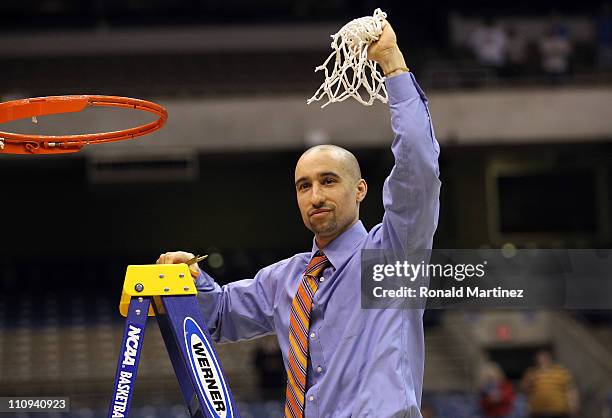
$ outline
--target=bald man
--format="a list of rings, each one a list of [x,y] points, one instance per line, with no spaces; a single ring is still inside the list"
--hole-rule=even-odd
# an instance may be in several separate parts
[[[357,160],[349,151],[331,144],[310,148],[300,157],[295,170],[295,187],[299,209],[305,225],[314,235],[312,249],[264,268],[252,279],[237,281],[221,287],[195,264],[192,271],[199,291],[198,300],[213,339],[218,342],[238,341],[276,333],[287,371],[285,417],[329,418],[368,417],[374,418],[401,417],[419,418],[424,364],[424,344],[421,309],[361,309],[360,261],[362,249],[389,249],[395,252],[431,248],[439,211],[438,146],[430,120],[426,97],[407,68],[392,28],[387,23],[379,40],[368,49],[369,58],[378,62],[386,76],[394,140],[391,147],[396,162],[384,185],[383,202],[385,213],[381,223],[368,232],[359,220],[359,207],[367,193],[367,185],[361,174]],[[181,263],[194,256],[184,252],[172,252],[160,255],[157,263]]]

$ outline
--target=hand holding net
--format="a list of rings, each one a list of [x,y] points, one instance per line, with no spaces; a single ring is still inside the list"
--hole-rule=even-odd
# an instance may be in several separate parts
[[[327,102],[321,106],[322,108],[333,102],[341,102],[350,97],[367,106],[372,105],[375,99],[379,99],[382,103],[387,103],[387,94],[384,84],[385,77],[378,72],[376,62],[367,58],[368,48],[371,43],[378,40],[384,28],[386,15],[379,7],[374,12],[373,16],[367,16],[353,20],[341,28],[339,32],[331,36],[333,40],[331,44],[333,51],[323,64],[315,68],[315,72],[323,70],[325,74],[325,80],[316,92],[307,102],[309,104],[323,99],[327,96]],[[328,67],[329,63],[335,57],[331,74]],[[365,99],[360,92],[360,87],[365,91]]]

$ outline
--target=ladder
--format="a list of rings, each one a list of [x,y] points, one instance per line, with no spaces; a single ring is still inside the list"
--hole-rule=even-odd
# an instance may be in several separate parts
[[[108,413],[108,418],[119,418],[128,417],[143,343],[146,323],[148,316],[156,316],[160,330],[190,416],[196,418],[239,418],[239,413],[224,376],[222,368],[206,325],[199,309],[196,297],[197,292],[187,264],[158,264],[154,265],[129,265],[125,278],[119,308],[120,312],[126,319],[116,372],[114,387]]]

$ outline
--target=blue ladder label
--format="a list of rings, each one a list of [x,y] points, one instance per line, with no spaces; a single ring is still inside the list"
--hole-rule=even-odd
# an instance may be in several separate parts
[[[216,418],[233,418],[234,416],[227,386],[218,361],[210,344],[199,325],[190,317],[186,317],[183,324],[185,339],[185,343],[190,361],[190,365],[196,380],[200,393],[205,401],[210,414]]]
[[[121,356],[121,369],[115,383],[114,391],[115,395],[112,401],[112,418],[121,418],[125,417],[126,410],[133,392],[133,388],[137,367],[137,363],[139,356],[139,352],[142,345],[140,340],[143,334],[142,332],[143,328],[139,325],[130,323],[127,328],[127,333],[124,346],[124,350]]]

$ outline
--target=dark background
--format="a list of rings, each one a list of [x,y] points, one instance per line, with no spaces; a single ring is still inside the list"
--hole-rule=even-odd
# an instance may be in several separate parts
[[[94,182],[88,174],[88,158],[82,154],[63,156],[0,156],[0,395],[71,394],[79,417],[104,416],[123,321],[116,309],[127,265],[154,263],[161,252],[179,250],[215,255],[215,263],[201,263],[221,284],[252,276],[262,267],[311,248],[313,235],[303,226],[297,206],[293,182],[294,165],[305,148],[297,145],[291,149],[213,151],[196,153],[198,172],[194,179]],[[451,87],[425,75],[437,63],[449,68],[474,68],[474,58],[450,41],[449,18],[453,13],[480,19],[507,17],[548,19],[552,16],[596,18],[601,2],[551,1],[452,2],[354,1],[140,0],[24,0],[0,2],[0,36],[25,36],[55,32],[100,33],[131,29],[222,27],[342,22],[370,14],[377,6],[387,12],[409,63],[427,92],[527,88],[610,88],[612,71],[598,68],[595,41],[578,44],[564,85],[552,84],[537,68],[514,77],[496,79],[493,84],[463,76]],[[439,161],[442,185],[439,225],[434,240],[434,248],[610,248],[612,244],[612,134],[604,139],[578,135],[574,140],[515,142],[498,145],[493,139],[480,146],[443,142]],[[0,97],[7,100],[20,91],[33,96],[101,91],[133,97],[202,100],[260,96],[310,95],[321,82],[311,71],[327,53],[328,43],[321,50],[170,52],[47,55],[34,52],[14,55],[0,51]],[[261,365],[278,365],[278,354],[271,339],[267,344],[250,343],[222,346],[232,387],[246,412],[272,398],[272,409],[252,409],[249,416],[274,416],[284,384],[277,369]],[[183,417],[184,409],[163,346],[155,345],[153,331],[146,341],[153,347],[137,393],[138,416]],[[361,209],[361,219],[368,230],[382,220],[382,185],[393,164],[389,138],[370,148],[352,147],[370,189]],[[564,351],[574,347],[536,339],[527,344],[499,339],[479,348],[502,367],[515,386],[537,350],[543,347]],[[426,385],[423,409],[433,406],[434,415],[441,418],[479,416],[475,386],[460,385],[460,390],[440,393]],[[437,348],[450,363],[463,365],[440,312],[426,312],[427,349]],[[538,321],[540,312],[521,313],[521,326],[514,328],[508,319],[480,326],[498,312],[471,312],[465,315],[475,329],[511,330],[515,337]],[[593,335],[605,334],[604,345],[612,343],[609,311],[567,313]],[[604,396],[587,384],[580,387],[587,404],[596,405],[601,414],[612,388],[599,387]],[[498,161],[512,161],[519,168],[492,177],[489,168]],[[50,373],[54,364],[65,374]],[[257,372],[269,377],[258,383]]]

